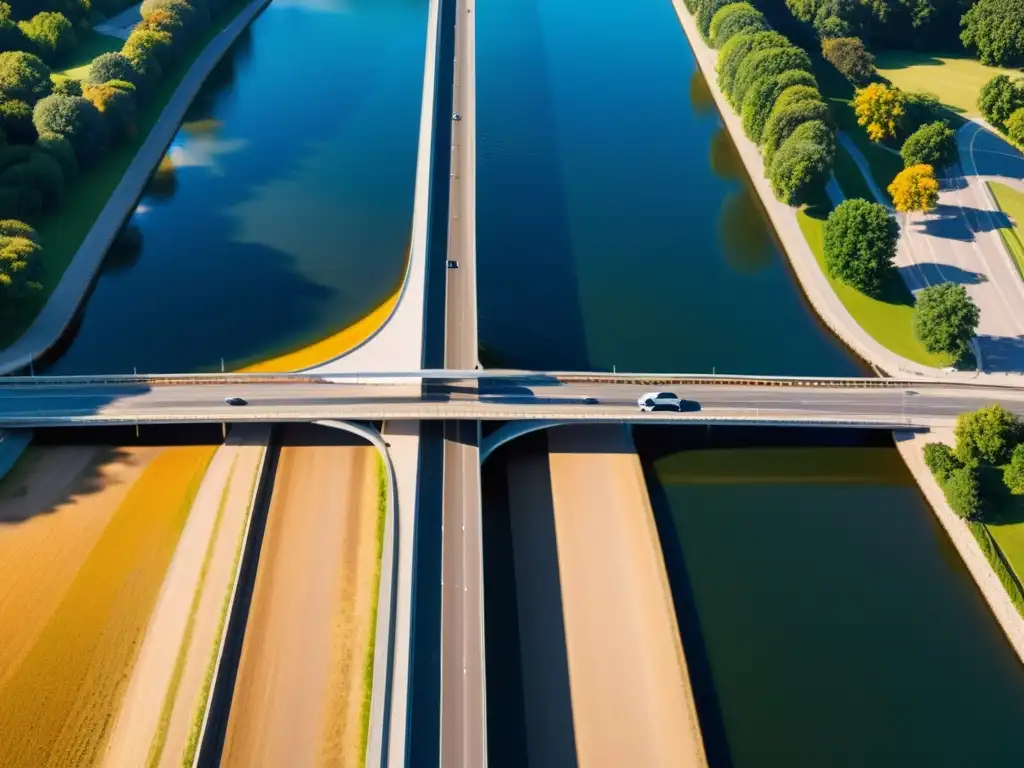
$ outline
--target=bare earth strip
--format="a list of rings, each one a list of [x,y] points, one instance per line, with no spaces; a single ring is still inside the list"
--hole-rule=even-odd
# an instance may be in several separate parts
[[[285,766],[299,768],[327,763],[355,764],[358,756],[339,754],[339,749],[358,740],[359,706],[350,707],[345,691],[358,690],[361,705],[362,662],[373,627],[370,609],[354,614],[355,593],[368,582],[355,574],[367,567],[361,549],[375,550],[375,496],[369,493],[376,467],[374,450],[337,433],[311,427],[297,427],[286,433],[278,466],[234,694],[231,705],[222,766]],[[343,716],[347,724],[337,729],[331,720]]]
[[[162,763],[180,765],[187,732],[209,660],[224,593],[233,563],[233,550],[248,511],[249,493],[261,450],[259,445],[243,446],[236,430],[214,457],[200,487],[164,581],[106,751],[104,764],[116,768],[129,765],[143,766],[163,753],[168,759]],[[189,649],[182,648],[198,590],[205,586],[200,581],[215,528],[218,534],[204,581],[207,587],[193,618]],[[163,724],[167,737],[156,754],[149,754],[161,727],[161,718],[170,718],[174,713],[179,715],[172,740],[168,721]],[[198,646],[198,653],[180,655]],[[173,709],[165,710],[166,705],[173,703]],[[223,494],[230,481],[227,497]]]
[[[558,427],[549,433],[551,479],[577,760],[581,766],[706,766],[706,759],[661,550],[640,463],[627,432],[619,425]]]
[[[113,510],[99,536],[95,537],[62,596],[0,688],[0,766],[91,766],[101,757],[162,583],[194,497],[214,449],[202,446],[127,450],[128,455],[148,462],[142,472],[128,473],[120,481],[128,490],[106,494],[114,485],[95,491],[96,503]],[[60,537],[57,530],[54,536],[39,544],[40,558]],[[58,520],[67,510],[55,513]]]

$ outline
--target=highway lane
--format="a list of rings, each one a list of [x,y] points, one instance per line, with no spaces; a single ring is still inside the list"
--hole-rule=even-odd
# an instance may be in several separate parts
[[[442,571],[440,764],[447,767],[481,768],[487,764],[483,610],[482,547],[480,492],[479,422],[447,421],[444,428]],[[477,367],[476,237],[475,184],[476,162],[475,107],[475,31],[474,0],[460,0],[456,6],[455,62],[453,76],[453,111],[460,116],[452,125],[451,186],[445,328],[445,367],[456,370],[471,370]],[[458,392],[443,389],[434,396],[434,385],[427,389],[438,401],[477,397],[477,381],[457,381]]]

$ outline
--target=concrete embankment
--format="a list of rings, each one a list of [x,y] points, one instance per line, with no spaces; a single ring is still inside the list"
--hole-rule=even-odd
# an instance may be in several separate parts
[[[926,433],[899,432],[894,434],[896,445],[921,490],[963,561],[1015,652],[1024,664],[1024,620],[1013,604],[995,572],[989,564],[966,523],[955,514],[946,501],[945,496],[924,460],[924,446],[930,442],[943,442],[952,446],[956,443],[951,429],[942,429]]]
[[[42,310],[22,337],[0,353],[0,376],[28,366],[30,361],[40,357],[56,344],[71,323],[99,272],[108,249],[125,221],[134,209],[149,179],[161,160],[174,137],[187,110],[210,73],[241,33],[271,1],[254,0],[218,33],[197,58],[170,99],[157,122],[117,186]]]
[[[854,352],[864,360],[893,377],[908,374],[935,376],[938,371],[899,356],[885,348],[864,331],[841,302],[829,284],[799,227],[794,209],[777,201],[764,174],[764,166],[759,150],[744,134],[741,121],[722,94],[716,80],[717,53],[702,40],[695,23],[681,0],[672,0],[683,30],[733,143],[805,295],[826,326]]]
[[[558,427],[548,433],[549,455],[518,456],[510,460],[508,471],[528,755],[531,765],[644,766],[706,766],[704,747],[666,572],[642,471],[628,433],[621,425]]]

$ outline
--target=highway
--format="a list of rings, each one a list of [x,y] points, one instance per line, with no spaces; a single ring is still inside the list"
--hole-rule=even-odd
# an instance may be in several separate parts
[[[449,420],[444,425],[442,552],[440,764],[447,767],[481,768],[487,764],[482,546],[480,488],[479,422]],[[460,116],[452,125],[450,211],[445,309],[445,366],[450,369],[473,370],[477,365],[476,238],[475,187],[476,161],[475,106],[475,0],[459,0],[456,9],[453,85],[453,112]],[[465,398],[479,394],[476,380],[453,381]]]
[[[479,388],[434,385],[425,393],[416,385],[392,384],[308,383],[298,382],[185,385],[0,385],[0,428],[127,423],[142,423],[346,420],[530,420],[712,423],[733,420],[763,422],[817,421],[866,426],[947,426],[958,414],[996,402],[1024,416],[1024,389],[929,385],[852,388],[817,386],[768,386],[721,384],[672,385],[671,390],[691,403],[685,412],[640,413],[636,401],[640,394],[653,388],[648,384],[587,382],[529,386],[484,380]],[[242,396],[247,406],[226,406],[225,397]]]

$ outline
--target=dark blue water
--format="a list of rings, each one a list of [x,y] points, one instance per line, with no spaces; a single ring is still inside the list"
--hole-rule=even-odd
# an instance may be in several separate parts
[[[142,235],[141,252],[105,271],[88,303],[76,333],[48,369],[54,373],[186,371],[236,366],[299,348],[343,329],[381,304],[402,280],[410,237],[426,36],[427,0],[274,0],[205,86],[169,150],[174,172],[160,175],[131,220]]]
[[[635,0],[627,5],[613,0],[489,0],[478,11],[478,235],[481,341],[492,363],[541,369],[607,369],[657,371],[853,374],[861,368],[810,311],[772,238],[701,78],[669,0]]]

